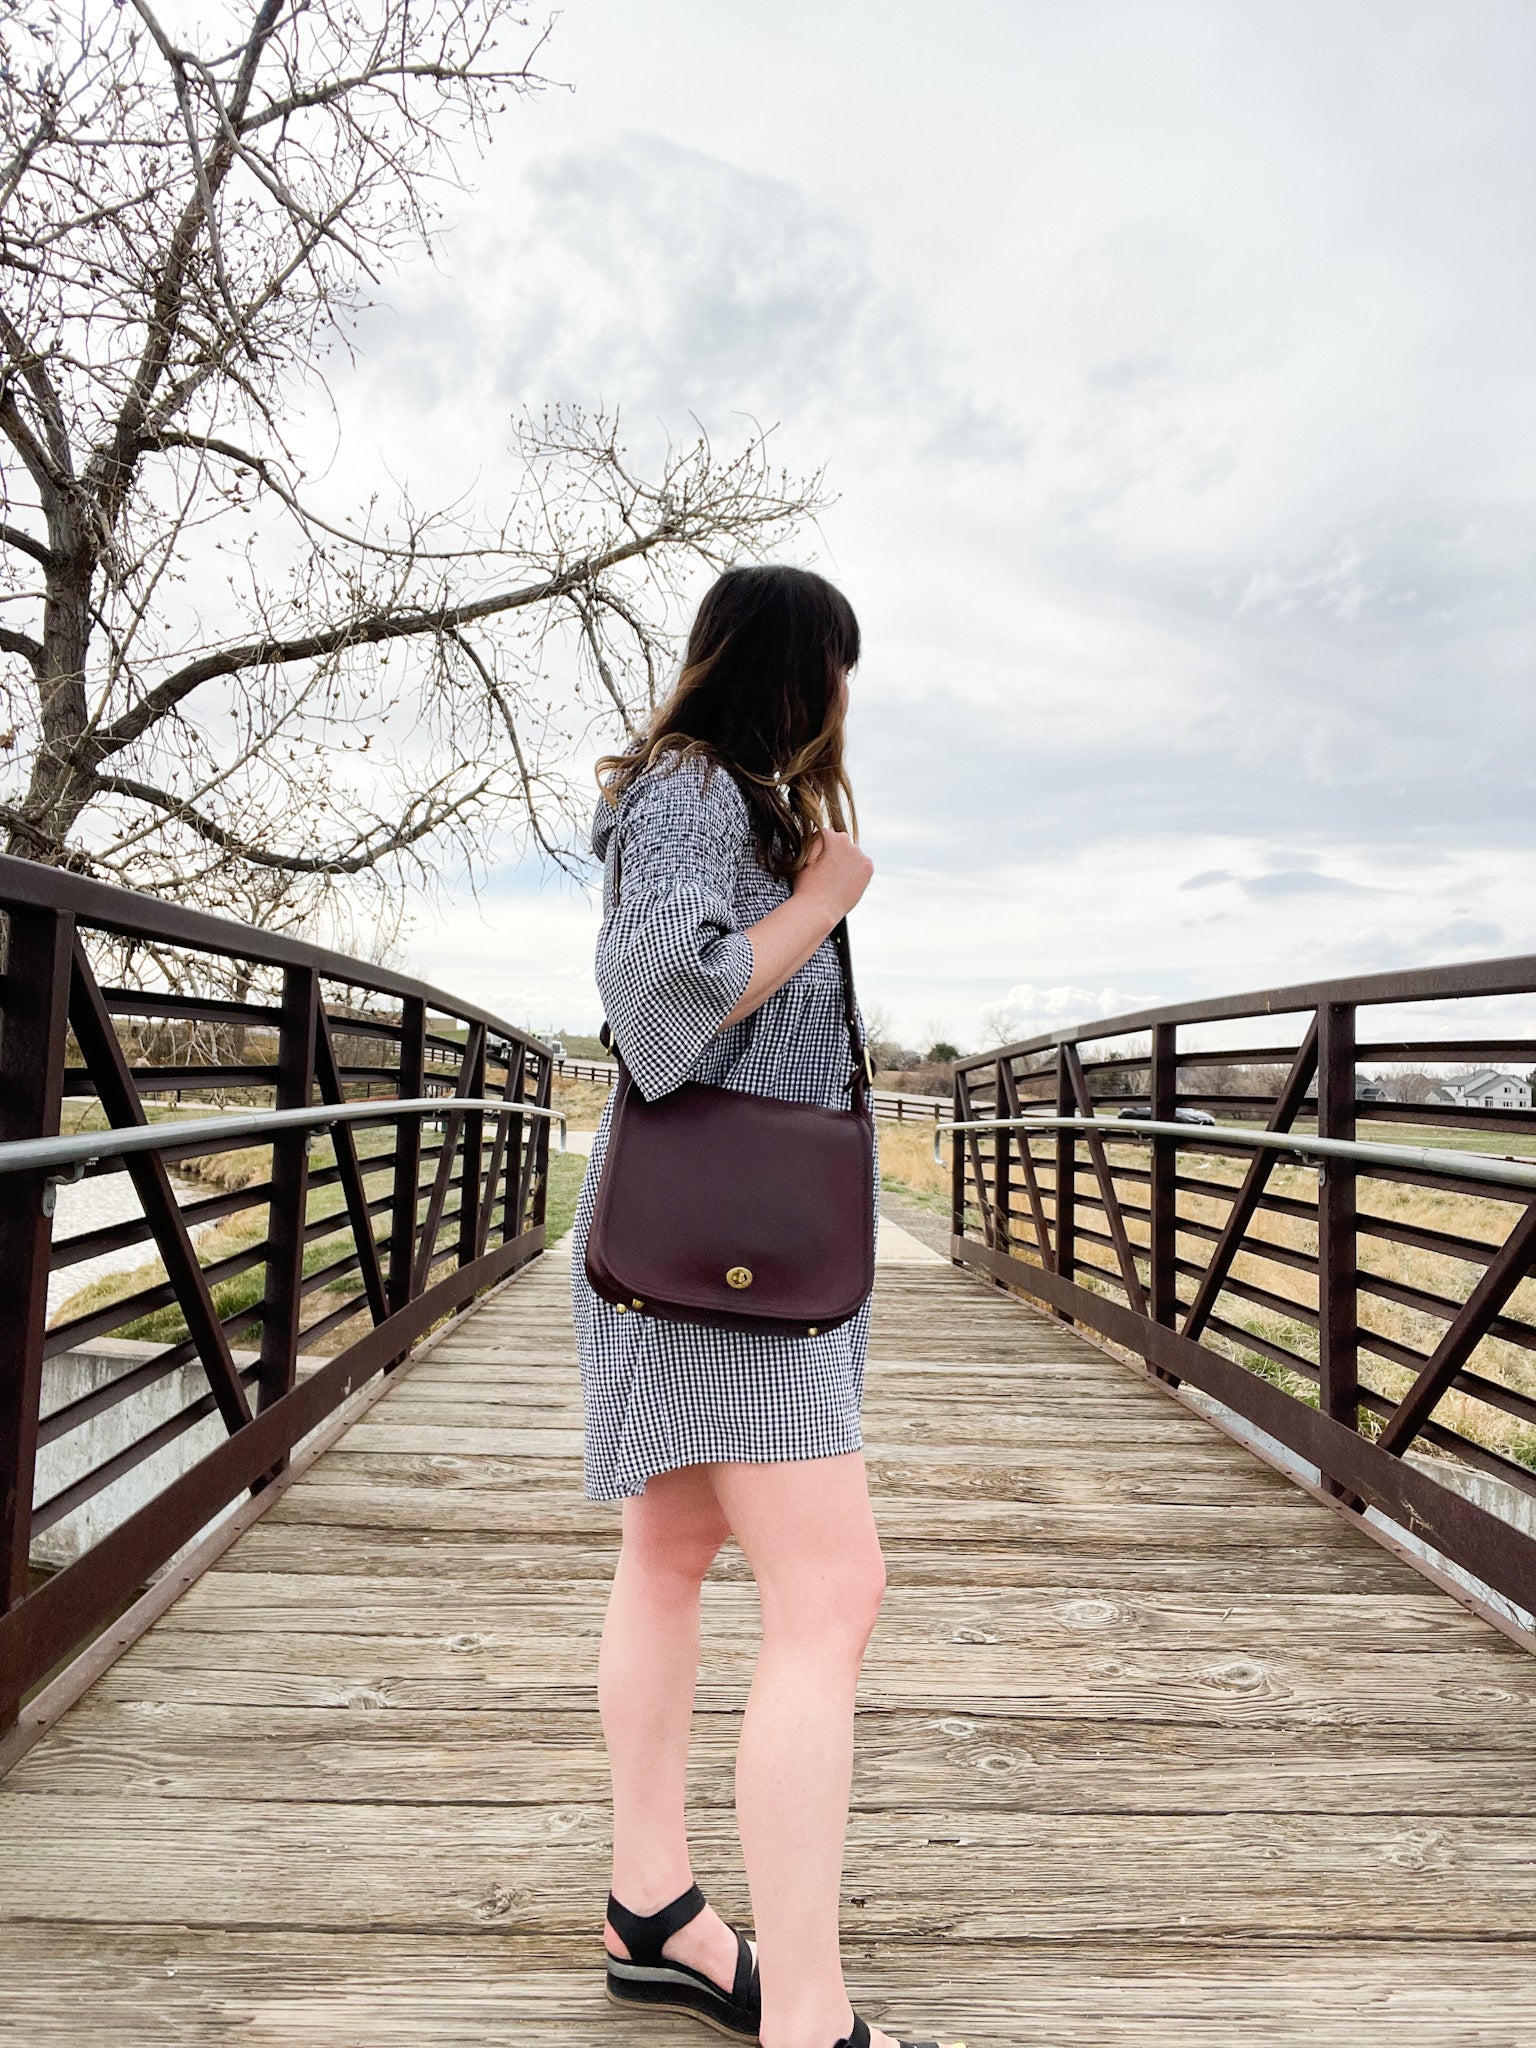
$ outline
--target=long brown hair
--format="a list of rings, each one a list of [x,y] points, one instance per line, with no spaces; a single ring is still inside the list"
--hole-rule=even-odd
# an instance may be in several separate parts
[[[679,680],[646,729],[625,751],[600,758],[595,771],[604,796],[615,808],[636,777],[662,755],[699,756],[732,774],[748,803],[758,855],[769,872],[787,880],[804,864],[816,832],[829,829],[857,832],[857,815],[843,760],[843,676],[859,659],[860,637],[856,616],[842,592],[813,572],[789,566],[761,565],[727,569],[704,596],[691,627]]]

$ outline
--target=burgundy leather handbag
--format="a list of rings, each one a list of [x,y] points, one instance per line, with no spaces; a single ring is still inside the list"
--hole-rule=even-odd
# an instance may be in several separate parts
[[[845,919],[834,931],[853,1069],[850,1110],[832,1109],[711,1085],[686,1083],[653,1103],[642,1097],[609,1033],[619,1072],[604,1163],[586,1250],[586,1273],[595,1291],[620,1311],[726,1328],[811,1337],[849,1320],[869,1297],[874,1281],[872,1076],[855,1006]]]

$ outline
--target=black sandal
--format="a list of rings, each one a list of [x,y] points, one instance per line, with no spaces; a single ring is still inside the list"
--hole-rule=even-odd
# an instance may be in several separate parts
[[[729,1994],[709,1976],[662,1954],[664,1942],[698,1916],[708,1903],[696,1883],[680,1897],[651,1916],[639,1916],[620,1904],[610,1892],[606,1918],[630,1953],[627,1959],[607,1953],[607,1997],[616,2003],[683,2012],[733,2037],[757,2041],[761,2023],[760,1979],[750,1945],[740,1930],[733,1927],[739,1946],[734,1982]],[[867,2028],[863,2048],[868,2048]]]
[[[869,2026],[862,2017],[854,2013],[852,2029],[848,2035],[834,2044],[834,2048],[870,2048],[871,2036]],[[954,2041],[945,2042],[927,2041],[913,2042],[902,2039],[898,2048],[966,2048],[966,2043]]]

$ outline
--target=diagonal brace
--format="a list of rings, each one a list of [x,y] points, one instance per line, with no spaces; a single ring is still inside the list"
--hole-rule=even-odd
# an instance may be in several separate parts
[[[964,1134],[966,1156],[970,1163],[978,1208],[982,1225],[984,1243],[990,1248],[997,1248],[996,1207],[988,1185],[977,1132],[971,1131]],[[970,1121],[974,1115],[966,1075],[960,1073],[955,1076],[961,1121]]]
[[[232,1432],[252,1420],[250,1407],[231,1355],[229,1343],[173,1193],[165,1165],[159,1153],[130,1154],[124,1161],[226,1427]],[[82,944],[76,939],[73,952],[69,1009],[71,1026],[109,1122],[115,1128],[145,1126],[147,1119],[140,1096]]]
[[[1536,1257],[1536,1205],[1528,1207],[1453,1322],[1447,1327],[1436,1349],[1394,1411],[1377,1441],[1382,1449],[1400,1455],[1415,1438],[1441,1398],[1504,1307],[1511,1293],[1530,1272]]]
[[[448,1107],[452,1099],[469,1097],[485,1036],[485,1027],[477,1022],[470,1026],[459,1066],[453,1098],[446,1098],[443,1139],[425,1218],[422,1223],[416,1249],[411,1290],[412,1297],[424,1290],[431,1269],[465,1112]]]
[[[1198,1338],[1210,1316],[1281,1154],[1261,1150],[1251,1160],[1185,1317],[1181,1334],[1192,1339]],[[1315,1018],[1297,1052],[1266,1129],[1277,1134],[1290,1130],[1303,1105],[1317,1069],[1318,1027]]]
[[[352,1127],[344,1123],[332,1126],[331,1137],[359,1261],[360,1270],[368,1305],[376,1326],[389,1314],[382,1265]],[[328,1015],[322,1002],[316,1012],[315,1071],[321,1102],[339,1104],[346,1100]]]
[[[1141,1317],[1147,1314],[1146,1299],[1110,1170],[1103,1138],[1094,1132],[1085,1136],[1120,1269],[1121,1278],[1132,1311]],[[1093,1118],[1094,1112],[1077,1048],[1065,1042],[1061,1048],[1080,1117]]]
[[[1048,1268],[1054,1269],[1054,1250],[1031,1146],[1031,1133],[1021,1129],[1017,1134],[1017,1149],[1024,1175],[1032,1221],[1042,1262]],[[1000,1064],[1007,1117],[1018,1120],[1022,1113],[1018,1084],[1010,1061],[1004,1060]]]

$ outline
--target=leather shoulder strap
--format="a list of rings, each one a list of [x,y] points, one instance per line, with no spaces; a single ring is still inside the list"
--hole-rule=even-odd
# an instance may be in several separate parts
[[[866,1043],[860,1031],[852,972],[848,924],[845,915],[830,934],[838,958],[844,1015],[854,1069],[849,1082],[854,1108],[867,1111],[870,1107],[869,1094],[873,1081],[873,1072]],[[620,823],[616,820],[612,835],[614,863],[614,903],[616,908],[621,900],[622,880],[622,848]],[[610,1050],[617,1051],[610,1026],[605,1018],[603,1034]]]
[[[873,1070],[867,1046],[860,1029],[853,980],[847,916],[841,919],[831,935],[839,960],[845,1021],[853,1060],[853,1072],[850,1082],[853,1106],[866,1111],[871,1107],[869,1098],[873,1083]]]

